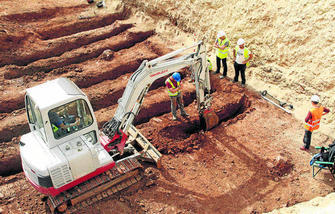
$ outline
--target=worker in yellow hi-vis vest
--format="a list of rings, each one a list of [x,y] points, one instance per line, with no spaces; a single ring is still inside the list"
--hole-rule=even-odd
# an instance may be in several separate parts
[[[228,69],[227,64],[227,59],[230,45],[230,41],[228,40],[225,32],[223,31],[219,31],[217,35],[217,38],[215,42],[214,46],[216,49],[216,58],[217,68],[215,73],[220,73],[221,63],[222,60],[223,69],[223,73],[220,77],[221,79],[226,77]]]
[[[177,72],[176,71],[173,75],[168,78],[165,82],[171,102],[172,120],[178,120],[177,114],[176,111],[178,106],[181,112],[181,116],[185,117],[185,118],[189,116],[184,109],[184,104],[183,100],[182,93],[181,75]]]

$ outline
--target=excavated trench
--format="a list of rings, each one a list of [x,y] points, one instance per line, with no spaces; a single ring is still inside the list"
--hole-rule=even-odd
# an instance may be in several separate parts
[[[0,161],[0,176],[2,176],[4,177],[16,174],[20,172],[22,172],[21,160],[19,155],[14,155],[9,157],[8,157]]]
[[[51,25],[41,26],[36,34],[38,36],[33,43],[25,46],[17,45],[23,43],[25,39],[30,39],[32,33],[28,33],[24,36],[20,35],[18,36],[24,38],[14,39],[15,35],[12,35],[6,39],[14,40],[11,45],[11,50],[1,55],[0,60],[0,66],[8,65],[12,64],[17,65],[26,65],[34,61],[51,57],[58,56],[67,51],[113,36],[118,34],[132,26],[127,24],[117,26],[116,21],[126,19],[129,11],[125,10],[124,11],[100,17],[93,17],[88,21],[84,19],[80,19],[75,21],[63,23],[56,25]],[[6,40],[2,42],[7,45],[12,42]],[[15,17],[10,21],[15,21]],[[16,40],[22,41],[20,43]],[[17,57],[13,57],[14,54]],[[42,10],[41,14],[43,14]]]
[[[147,123],[140,125],[140,129],[156,148],[163,154],[174,154],[182,152],[190,152],[201,147],[206,140],[206,135],[202,130],[199,117],[195,105],[195,101],[186,108],[191,110],[186,110],[192,112],[192,116],[187,119],[183,119],[177,122],[170,121],[170,114],[165,115],[162,117],[152,119]],[[242,119],[252,108],[250,108],[251,103],[248,100],[247,96],[232,94],[235,98],[231,99],[231,103],[227,103],[222,106],[217,104],[222,102],[219,100],[215,100],[215,98],[220,98],[214,93],[214,109],[219,118],[219,122],[218,126],[224,124],[228,125],[237,121],[238,119]]]
[[[37,20],[49,20],[61,15],[68,14],[72,14],[70,13],[74,10],[81,11],[87,8],[89,6],[87,5],[79,5],[75,6],[65,7],[47,8],[43,8],[39,11],[32,11],[20,13],[17,13],[6,15],[1,16],[1,19],[4,19],[10,21],[14,21],[14,20],[22,23],[26,23],[33,22]]]
[[[64,64],[62,65],[63,60],[55,60],[49,58],[48,62],[42,62],[38,61],[34,69],[22,68],[31,71],[25,72],[19,69],[13,71],[11,74],[16,75],[16,74],[25,75],[25,82],[31,84],[29,74],[33,74],[32,79],[40,80],[42,81],[36,81],[36,84],[40,83],[48,79],[59,77],[68,77],[80,87],[85,88],[104,81],[115,79],[120,76],[127,73],[131,73],[135,71],[143,60],[156,58],[159,55],[150,51],[140,51],[143,46],[147,45],[147,42],[141,43],[147,38],[152,35],[152,31],[148,32],[142,32],[135,34],[131,37],[127,34],[128,38],[133,38],[133,42],[126,42],[123,36],[125,35],[117,36],[120,38],[113,38],[111,45],[101,47],[97,54],[90,54],[89,60],[98,56],[98,61],[102,69],[97,73],[96,68],[92,67],[88,64],[80,64],[72,65],[69,61],[78,61],[81,55],[76,56],[72,53],[69,54],[72,58]],[[24,93],[18,93],[12,94],[4,93],[3,98],[0,102],[0,113],[7,113],[19,108],[24,107]],[[26,89],[23,85],[15,84],[8,84],[2,87],[5,90],[10,92],[12,88],[24,90]],[[99,57],[106,49],[114,51],[111,59],[99,59]],[[44,68],[49,69],[49,65],[55,68],[50,74],[46,74],[37,69],[35,70],[36,67],[41,67],[41,63]],[[129,62],[122,56],[130,54],[134,61]],[[88,51],[87,49],[83,49],[82,52]],[[131,45],[135,45],[135,47],[128,47]]]
[[[184,123],[168,126],[160,130],[159,134],[163,137],[165,138],[169,138],[178,141],[183,140],[190,137],[193,134],[199,133],[203,130],[202,127],[203,127],[201,123],[199,118],[199,120],[185,120],[186,123]],[[247,100],[248,100],[246,96],[243,96],[239,102],[237,103],[232,103],[226,104],[223,110],[216,112],[216,113],[219,118],[219,126],[221,122],[226,122],[233,119],[244,112],[249,106],[247,105],[249,104]]]
[[[128,32],[129,35],[119,35],[134,26],[131,24],[124,24],[116,22],[110,26],[99,29],[92,30],[92,32],[78,33],[80,35],[71,35],[67,37],[57,38],[52,40],[48,40],[47,44],[42,44],[42,47],[47,47],[34,52],[27,56],[19,56],[20,62],[27,62],[23,66],[13,65],[5,66],[0,72],[4,72],[4,77],[7,79],[17,78],[26,75],[30,75],[36,72],[48,72],[56,68],[62,67],[71,64],[79,63],[98,56],[106,49],[110,48],[111,50],[116,51],[120,49],[125,48],[126,44],[120,44],[116,45],[112,43],[113,39],[112,37],[118,35],[124,38],[130,37],[134,43],[127,43],[128,47],[132,46],[136,42],[136,38],[141,39],[141,36],[132,35]],[[142,36],[147,37],[153,32],[147,32]]]
[[[85,31],[87,31],[108,26],[108,25],[112,25],[116,20],[123,20],[127,19],[129,15],[129,11],[125,9],[119,13],[115,13],[109,14],[106,15],[101,17],[79,16],[79,21],[77,20],[72,22],[68,22],[64,25],[65,24],[60,24],[57,26],[52,26],[48,29],[41,29],[37,31],[39,35],[40,35],[42,40],[48,40],[52,39],[66,36],[74,34]],[[111,29],[114,26],[110,26]],[[86,20],[88,19],[89,21]]]

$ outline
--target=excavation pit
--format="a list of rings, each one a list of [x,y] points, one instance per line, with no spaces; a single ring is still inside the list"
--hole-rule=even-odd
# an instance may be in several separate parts
[[[252,38],[245,34],[247,45],[255,55],[246,71],[247,88],[242,88],[240,84],[230,82],[228,78],[220,79],[218,75],[211,75],[213,94],[213,109],[221,119],[217,127],[205,132],[200,129],[195,100],[194,85],[188,83],[190,71],[183,71],[184,100],[187,113],[191,115],[188,120],[171,121],[170,99],[167,94],[163,79],[152,85],[134,122],[137,129],[163,153],[162,165],[154,185],[146,187],[131,187],[117,195],[91,205],[77,213],[262,213],[301,201],[306,201],[318,196],[323,196],[333,189],[334,185],[331,175],[324,170],[314,179],[309,165],[310,155],[299,150],[303,133],[301,122],[261,99],[258,93],[252,92],[253,80],[260,79],[271,83],[285,85],[285,90],[293,90],[285,81],[286,69],[269,72],[261,70],[265,66],[273,66],[273,61],[268,64],[263,45],[270,41],[274,48],[282,47],[281,40],[262,40],[262,35],[277,35],[276,31],[282,31],[282,21],[278,27],[266,14],[273,14],[279,19],[288,10],[281,10],[287,4],[283,1],[248,8],[255,27]],[[220,7],[214,2],[200,1],[193,5],[188,1],[130,1],[106,0],[107,7],[97,9],[95,4],[89,4],[85,1],[32,1],[2,0],[1,5],[4,9],[0,15],[0,83],[0,172],[0,213],[47,213],[43,201],[46,197],[34,189],[20,171],[18,141],[12,140],[28,132],[29,128],[24,108],[24,93],[25,89],[59,77],[67,77],[76,83],[89,98],[100,126],[112,118],[117,107],[117,101],[121,96],[129,77],[144,60],[150,60],[187,45],[204,35],[209,56],[215,68],[215,53],[212,46],[217,34],[207,27],[212,24],[210,14],[232,16],[227,21],[233,25],[236,17],[243,22],[245,18],[238,13],[215,13]],[[290,25],[296,18],[296,13],[293,19],[285,15],[286,22],[293,28],[287,30],[289,39],[303,23]],[[228,77],[235,75],[231,57],[236,38],[230,37],[232,46],[228,58]],[[267,166],[266,161],[282,155],[285,161]],[[325,142],[326,137],[313,136],[313,142]],[[296,4],[298,13],[307,14],[299,9],[309,9]],[[284,58],[285,66],[297,61]],[[229,10],[237,5],[233,4],[222,6]],[[319,23],[328,23],[326,19],[314,19]],[[112,51],[107,56],[101,54],[107,49]],[[298,40],[309,43],[314,42],[312,34],[311,40]],[[290,46],[295,47],[296,43],[292,39]],[[199,35],[199,29],[207,31]],[[233,34],[227,29],[228,37]],[[326,8],[331,5],[327,4],[321,5]],[[289,72],[293,80],[295,74]],[[272,89],[281,89],[277,85]],[[303,87],[307,90],[314,87]],[[302,81],[303,86],[309,85]]]
[[[151,120],[147,123],[140,126],[145,135],[159,151],[165,154],[173,154],[187,152],[191,152],[200,148],[205,140],[206,135],[202,128],[194,102],[186,108],[188,112],[192,112],[191,116],[186,119],[180,117],[179,121],[171,121],[171,118],[166,115],[163,119],[159,119],[160,123],[155,120]],[[243,95],[236,95],[233,100],[230,96],[231,103],[226,103],[222,106],[219,104],[224,103],[222,97],[218,100],[216,100],[217,96],[214,97],[213,105],[213,109],[217,114],[219,118],[219,123],[216,127],[220,127],[221,123],[226,124],[231,124],[243,118],[250,106],[247,96]]]

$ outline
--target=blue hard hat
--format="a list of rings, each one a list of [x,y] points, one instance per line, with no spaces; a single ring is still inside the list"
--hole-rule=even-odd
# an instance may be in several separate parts
[[[173,73],[172,77],[174,77],[172,78],[178,82],[181,80],[181,77],[179,73],[178,72],[174,72],[176,73]]]

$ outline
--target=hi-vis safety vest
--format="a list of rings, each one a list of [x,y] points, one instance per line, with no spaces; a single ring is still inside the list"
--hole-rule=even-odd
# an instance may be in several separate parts
[[[318,129],[320,125],[320,121],[325,107],[321,106],[317,108],[312,108],[310,111],[312,115],[312,119],[306,123],[305,124],[305,129],[306,129],[312,132],[313,131]]]
[[[244,57],[246,61],[249,57],[249,51],[245,46],[244,49]],[[239,47],[238,44],[235,48],[236,54],[236,56],[239,49]],[[248,61],[246,64],[247,68],[250,64]]]
[[[208,63],[208,67],[210,71],[213,69],[213,66],[211,61],[209,60],[211,59],[207,59]]]
[[[179,93],[179,91],[178,91],[174,93],[172,93],[169,89],[168,87],[168,92],[169,96],[177,96]],[[172,87],[174,90],[176,88],[170,79],[169,77],[166,81],[166,82],[170,82],[169,83]],[[177,86],[179,87],[180,83],[181,82],[177,82]]]
[[[217,41],[218,45],[221,46],[225,44],[227,41],[228,43],[228,47],[224,47],[226,48],[223,50],[222,50],[218,48],[217,47],[216,56],[219,57],[221,59],[227,58],[228,56],[229,49],[230,43],[230,41],[226,38],[223,40],[222,40],[218,38]]]
[[[52,125],[53,132],[57,132],[59,128],[53,124]]]

